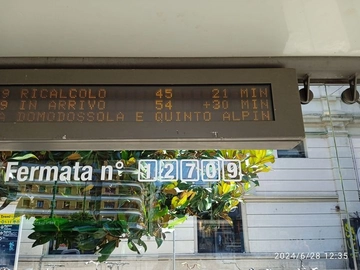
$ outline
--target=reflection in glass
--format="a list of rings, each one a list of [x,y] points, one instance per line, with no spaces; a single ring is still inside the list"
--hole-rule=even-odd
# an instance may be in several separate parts
[[[150,237],[156,243],[155,248],[162,246],[166,237],[164,229],[171,229],[184,222],[190,216],[198,218],[198,252],[222,252],[235,253],[244,252],[241,212],[239,206],[245,193],[257,185],[257,173],[269,171],[267,163],[275,161],[271,151],[261,150],[226,150],[220,151],[123,151],[37,152],[12,152],[5,154],[10,163],[10,170],[13,175],[4,184],[9,187],[10,183],[19,187],[15,197],[20,198],[16,210],[16,215],[24,215],[28,218],[35,217],[33,224],[33,232],[27,237],[33,241],[33,247],[49,244],[48,254],[97,254],[99,263],[105,261],[125,241],[129,250],[138,253],[147,252]],[[179,175],[189,177],[198,176],[201,178],[190,181],[178,180]],[[178,166],[182,164],[201,164],[201,167],[186,166],[180,174]],[[201,159],[201,162],[195,163],[189,161]],[[138,169],[138,161],[142,162],[142,167]],[[188,163],[177,162],[183,159]],[[152,168],[152,163],[158,170]]]

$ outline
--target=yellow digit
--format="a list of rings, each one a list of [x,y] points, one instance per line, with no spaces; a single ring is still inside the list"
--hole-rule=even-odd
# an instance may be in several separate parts
[[[9,89],[3,89],[2,92],[2,98],[5,98],[9,97],[10,92]]]
[[[160,90],[156,91],[156,96],[160,98],[162,98],[163,94],[162,93],[162,89],[158,89]]]
[[[0,110],[4,110],[7,109],[8,106],[8,102],[6,100],[2,100],[0,103]]]
[[[219,89],[212,89],[212,98],[217,99],[219,99],[220,98],[219,93],[220,93]]]
[[[222,103],[222,108],[224,109],[228,109],[229,105],[229,104],[227,100],[223,100]]]
[[[227,89],[223,89],[223,98],[228,98],[227,91]]]
[[[173,95],[172,90],[173,89],[165,89],[165,97],[169,99],[172,98]]]
[[[163,101],[161,100],[156,100],[155,102],[155,106],[156,110],[160,110],[163,109]]]
[[[172,105],[171,101],[168,101],[165,105],[165,107],[169,109],[170,111],[172,109]]]
[[[216,99],[214,100],[213,101],[213,109],[217,109],[215,110],[220,109],[221,105],[220,107],[220,101]]]

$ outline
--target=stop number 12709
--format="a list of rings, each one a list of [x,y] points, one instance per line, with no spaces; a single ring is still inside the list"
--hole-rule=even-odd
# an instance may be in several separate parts
[[[142,160],[139,160],[138,165],[139,170],[138,181],[142,182],[167,181],[174,181],[178,180],[187,181],[220,181],[221,179],[225,181],[241,181],[241,164],[239,160],[233,160],[229,159],[221,160],[201,160],[187,159],[177,160],[173,159],[155,160],[146,159]]]

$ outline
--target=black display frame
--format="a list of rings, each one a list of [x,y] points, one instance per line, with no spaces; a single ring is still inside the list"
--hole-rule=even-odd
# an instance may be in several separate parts
[[[140,127],[136,122],[122,123],[121,126],[117,123],[1,123],[0,138],[0,150],[114,150],[125,149],[129,150],[180,149],[285,149],[295,147],[304,137],[304,129],[296,73],[295,69],[274,68],[270,69],[4,69],[0,70],[0,86],[21,85],[27,86],[36,85],[138,85],[142,86],[165,85],[232,85],[236,84],[259,85],[269,84],[271,87],[275,121],[240,121],[237,126],[235,122],[177,122],[167,123],[165,127],[153,122],[143,123]]]

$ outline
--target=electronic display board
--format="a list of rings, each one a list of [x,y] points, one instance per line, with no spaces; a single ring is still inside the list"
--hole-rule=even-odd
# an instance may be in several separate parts
[[[3,149],[17,149],[40,150],[44,147],[54,150],[77,149],[150,149],[263,148],[287,148],[295,146],[304,137],[304,133],[295,71],[290,69],[263,69],[183,70],[70,70],[0,70],[0,121],[2,128],[0,134]]]
[[[21,86],[0,87],[1,98],[0,105],[0,121],[6,123],[81,123],[132,122],[183,122],[228,122],[251,121],[274,121],[272,98],[270,85],[245,85],[173,86],[169,85],[165,86],[158,86],[36,86],[27,87]]]

